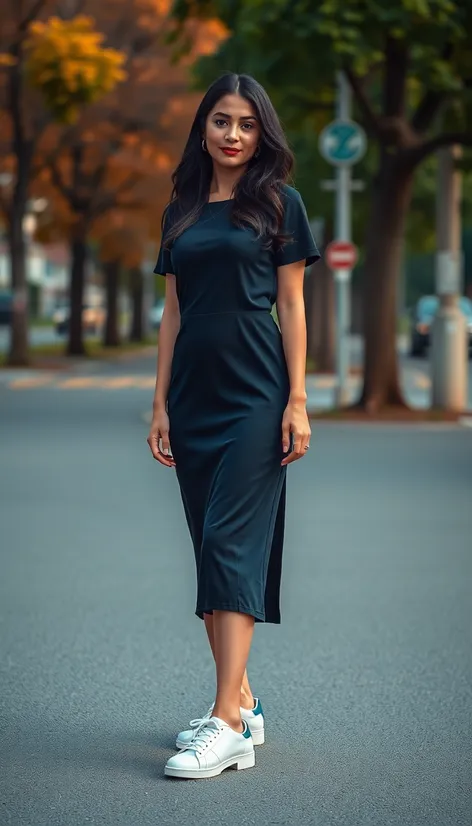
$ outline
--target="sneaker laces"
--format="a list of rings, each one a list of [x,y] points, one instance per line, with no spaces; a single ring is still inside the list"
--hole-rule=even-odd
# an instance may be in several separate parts
[[[199,718],[196,718],[190,721],[189,726],[190,724],[190,728],[198,728],[203,721],[205,721],[209,720],[212,715],[214,704],[212,704],[206,713],[206,714]]]
[[[179,750],[192,749],[199,755],[206,751],[216,739],[223,728],[216,720],[212,720],[208,718],[204,718],[196,728],[191,742]]]

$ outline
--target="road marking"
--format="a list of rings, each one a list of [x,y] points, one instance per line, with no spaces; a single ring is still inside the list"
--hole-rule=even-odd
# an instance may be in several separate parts
[[[97,377],[86,376],[84,377],[75,377],[53,383],[55,387],[62,389],[80,389],[101,386],[104,380]]]
[[[8,388],[16,390],[44,387],[48,387],[61,390],[77,390],[88,389],[111,390],[129,388],[154,389],[156,380],[154,375],[98,376],[77,376],[66,378],[59,378],[54,374],[43,374],[45,375],[14,378],[5,384]]]
[[[101,385],[106,389],[119,389],[121,388],[135,386],[136,377],[130,376],[124,376],[120,377],[106,378],[102,380]]]
[[[47,375],[24,377],[15,379],[9,382],[8,386],[13,389],[27,389],[39,387],[43,387],[52,383],[54,377],[50,375],[46,374]]]
[[[148,377],[139,377],[135,378],[134,386],[140,388],[154,388],[155,386],[156,380],[155,376],[150,376]]]

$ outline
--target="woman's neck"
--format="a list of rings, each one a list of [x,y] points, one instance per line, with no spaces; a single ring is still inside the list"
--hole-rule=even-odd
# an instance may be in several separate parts
[[[217,196],[216,200],[228,200],[232,198],[234,190],[238,182],[244,173],[245,167],[241,170],[241,168],[234,170],[230,170],[218,166],[214,163],[212,179],[210,186],[210,196]]]

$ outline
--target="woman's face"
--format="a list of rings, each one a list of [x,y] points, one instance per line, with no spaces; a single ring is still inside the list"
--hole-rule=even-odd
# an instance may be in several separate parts
[[[257,119],[256,113],[252,105],[238,94],[229,94],[222,97],[217,103],[207,117],[204,135],[207,150],[214,162],[227,168],[235,168],[248,163],[255,153],[261,137],[261,127]]]

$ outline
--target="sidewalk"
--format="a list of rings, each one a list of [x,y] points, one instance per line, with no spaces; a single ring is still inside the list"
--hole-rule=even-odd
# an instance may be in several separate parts
[[[427,362],[423,371],[407,363],[401,362],[402,383],[408,405],[426,410],[430,405],[431,391],[431,381],[426,372]],[[308,399],[307,406],[310,412],[315,412],[332,408],[336,406],[336,399],[337,377],[333,375],[326,375],[308,374],[306,378],[306,384]],[[348,403],[352,404],[358,399],[362,389],[363,377],[361,373],[356,375],[351,375],[348,379]]]
[[[154,388],[156,365],[156,345],[145,346],[107,353],[105,358],[99,357],[80,358],[72,360],[57,355],[41,358],[41,367],[0,369],[0,386],[15,390],[53,387],[59,389],[84,389],[117,390],[127,388],[141,389],[149,393]],[[399,341],[399,361],[402,385],[407,403],[412,407],[421,410],[429,409],[431,402],[430,363],[428,359],[413,359],[401,353],[403,343]],[[337,377],[333,375],[308,373],[306,377],[306,385],[308,398],[307,407],[311,414],[336,408],[336,397]],[[348,378],[348,404],[354,404],[362,391],[362,341],[353,337],[352,342],[351,362],[357,372],[353,372]],[[472,361],[469,361],[468,400],[468,409],[472,409]]]

